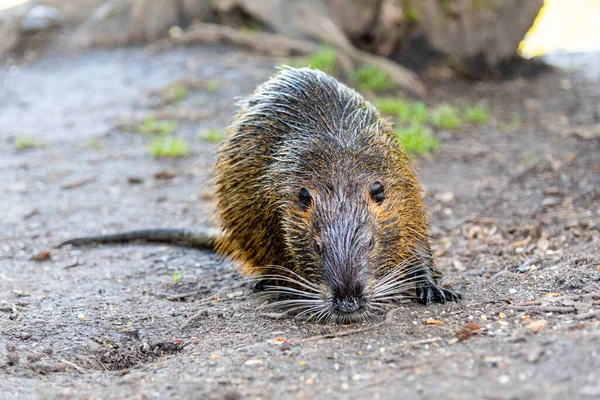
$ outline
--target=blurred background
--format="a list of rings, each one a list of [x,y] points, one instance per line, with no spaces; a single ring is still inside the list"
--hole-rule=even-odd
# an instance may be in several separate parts
[[[600,0],[0,0],[0,376],[0,398],[117,398],[127,392],[133,398],[167,397],[172,398],[399,398],[596,398],[600,397],[598,344],[600,293]],[[55,244],[75,236],[156,226],[203,227],[214,225],[213,172],[217,149],[237,111],[235,103],[276,72],[276,65],[317,68],[335,76],[377,106],[412,159],[424,189],[432,246],[444,282],[465,295],[462,303],[424,308],[411,302],[403,303],[393,322],[368,332],[300,345],[295,339],[354,327],[322,327],[262,313],[234,266],[208,252],[175,247],[135,245],[86,249],[54,249]]]

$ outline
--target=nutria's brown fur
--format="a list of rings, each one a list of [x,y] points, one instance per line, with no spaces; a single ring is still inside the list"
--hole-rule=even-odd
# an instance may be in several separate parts
[[[246,273],[268,277],[285,276],[287,281],[296,280],[296,290],[303,290],[306,313],[331,318],[353,319],[364,316],[400,294],[411,283],[424,303],[457,299],[459,295],[438,287],[433,276],[433,262],[427,234],[427,224],[418,181],[411,169],[409,161],[387,123],[376,110],[357,93],[321,71],[303,68],[284,70],[262,85],[244,102],[221,150],[217,164],[217,199],[223,233],[218,242],[218,251],[242,262]],[[302,305],[289,300],[289,305]]]
[[[343,322],[368,318],[405,294],[406,289],[415,288],[419,300],[426,304],[435,301],[457,300],[460,295],[437,285],[427,231],[427,224],[418,181],[411,169],[409,161],[387,123],[376,110],[357,93],[326,74],[317,70],[287,68],[266,82],[244,101],[219,154],[217,165],[217,202],[222,232],[215,245],[219,252],[241,262],[245,273],[255,277],[268,292],[289,297],[276,304],[300,310],[299,314],[319,320]],[[183,241],[198,247],[213,247],[215,237],[204,232],[184,229],[162,229],[126,232],[118,234],[75,239],[62,244],[79,244],[137,239],[165,241]]]

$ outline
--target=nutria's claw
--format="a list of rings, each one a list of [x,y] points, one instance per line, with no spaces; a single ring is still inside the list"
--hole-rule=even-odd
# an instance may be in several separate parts
[[[448,289],[442,287],[435,284],[427,284],[429,285],[417,287],[417,295],[421,303],[428,305],[433,302],[438,302],[444,304],[448,301],[459,301],[457,300],[463,297],[458,293]]]

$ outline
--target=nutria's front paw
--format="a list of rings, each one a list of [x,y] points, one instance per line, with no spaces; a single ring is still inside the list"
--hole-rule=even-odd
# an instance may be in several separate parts
[[[456,292],[442,287],[432,283],[422,286],[418,286],[416,290],[417,296],[420,302],[427,305],[433,302],[446,303],[446,301],[458,301],[458,299],[462,298],[462,295]]]

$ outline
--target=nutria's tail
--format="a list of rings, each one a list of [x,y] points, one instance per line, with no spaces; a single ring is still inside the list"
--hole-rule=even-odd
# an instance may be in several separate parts
[[[215,250],[216,241],[221,233],[217,230],[211,229],[170,228],[150,228],[116,233],[112,234],[83,237],[71,239],[61,243],[56,247],[61,247],[69,244],[75,246],[87,245],[95,243],[115,243],[126,242],[134,240],[143,240],[152,242],[175,243],[197,248]]]

